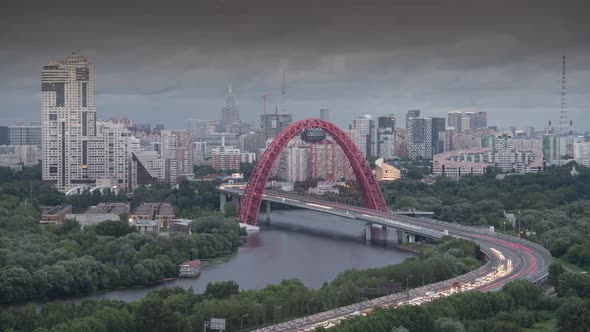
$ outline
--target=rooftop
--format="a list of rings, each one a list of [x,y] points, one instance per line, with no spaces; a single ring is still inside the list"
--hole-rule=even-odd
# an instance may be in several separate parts
[[[83,214],[112,214],[119,215],[129,213],[130,207],[128,203],[101,203],[96,206],[91,207]]]
[[[183,266],[187,265],[193,267],[195,267],[201,265],[201,261],[199,260],[190,260],[192,261],[188,261],[181,264],[181,266]]]

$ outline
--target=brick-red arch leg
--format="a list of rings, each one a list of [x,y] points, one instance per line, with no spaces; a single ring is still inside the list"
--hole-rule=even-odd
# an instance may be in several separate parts
[[[388,207],[383,195],[367,161],[358,148],[346,133],[332,123],[319,119],[306,119],[294,123],[283,130],[272,142],[263,154],[254,169],[248,182],[241,201],[239,215],[242,223],[254,225],[258,223],[259,212],[265,188],[273,166],[279,155],[293,137],[305,129],[312,128],[319,128],[331,135],[344,152],[351,164],[354,174],[360,188],[364,207],[378,211],[387,212]]]

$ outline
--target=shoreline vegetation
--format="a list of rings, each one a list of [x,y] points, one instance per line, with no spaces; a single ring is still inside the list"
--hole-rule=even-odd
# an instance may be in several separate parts
[[[128,303],[116,300],[83,300],[80,304],[58,301],[54,301],[43,304],[36,313],[32,304],[7,308],[0,316],[0,327],[4,330],[28,330],[23,326],[27,325],[37,331],[94,331],[97,326],[108,326],[105,330],[132,331],[160,331],[164,330],[189,331],[202,329],[202,323],[207,316],[226,317],[229,330],[238,330],[240,315],[248,314],[249,320],[244,323],[244,327],[252,328],[266,325],[275,321],[304,316],[309,314],[360,301],[360,287],[378,287],[381,281],[397,280],[402,284],[402,288],[419,286],[424,282],[429,283],[448,279],[454,275],[467,272],[480,266],[476,253],[479,249],[475,243],[462,239],[444,238],[429,254],[408,258],[401,263],[380,268],[361,270],[352,269],[342,272],[335,279],[318,289],[311,289],[305,286],[298,280],[288,280],[256,290],[239,291],[239,285],[234,282],[209,283],[204,293],[195,295],[192,291],[177,287],[167,287],[152,291],[144,298]],[[406,278],[411,272],[420,277],[409,279],[409,285],[405,285]],[[108,309],[110,317],[103,317],[101,312]],[[274,312],[278,306],[282,308],[281,313]],[[25,315],[26,322],[16,319]],[[51,315],[50,323],[47,322],[47,315]]]

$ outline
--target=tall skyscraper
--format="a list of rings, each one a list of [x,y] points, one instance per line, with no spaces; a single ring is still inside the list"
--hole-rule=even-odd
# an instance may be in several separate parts
[[[64,60],[50,63],[44,66],[41,74],[42,102],[42,136],[43,143],[42,162],[42,174],[43,180],[53,183],[61,190],[66,190],[82,184],[91,184],[96,182],[89,174],[89,143],[96,138],[97,133],[96,124],[96,111],[94,107],[93,80],[93,67],[87,57],[73,53]]]
[[[262,142],[264,145],[266,141],[270,139],[274,139],[279,133],[287,127],[292,124],[292,114],[279,114],[278,112],[273,114],[262,114],[261,117],[262,139],[263,138]]]
[[[476,117],[476,128],[487,128],[487,112],[477,112]]]
[[[466,128],[465,124],[466,124],[465,120],[463,119],[468,119],[469,125],[467,128],[468,129],[474,129],[478,128],[477,125],[477,117],[475,112],[467,112],[463,114],[462,123],[462,130],[465,130]]]
[[[411,119],[414,118],[419,117],[420,115],[420,110],[408,110],[408,111],[406,115],[406,129],[409,130],[410,130],[411,124]]]
[[[357,146],[361,151],[365,157],[369,157],[373,155],[373,149],[374,143],[373,139],[374,123],[370,115],[364,115],[353,119],[349,127],[350,136]]]
[[[416,117],[411,120],[411,127],[409,131],[409,157],[413,159],[420,157],[424,159],[432,159],[432,118],[424,117]]]
[[[389,115],[383,116],[378,117],[377,122],[377,156],[381,158],[388,159],[392,159],[395,155],[395,133],[396,119],[394,113]]]
[[[221,131],[228,132],[228,125],[231,128],[235,128],[237,123],[239,123],[239,108],[236,104],[232,91],[231,82],[229,86],[228,92],[225,98],[225,105],[222,109],[221,124]]]
[[[193,140],[198,140],[214,132],[218,122],[214,120],[188,119],[189,130]]]
[[[453,127],[447,127],[445,131],[445,135],[444,152],[454,151],[455,147],[454,139],[455,137],[455,128]]]
[[[445,142],[445,135],[446,123],[445,118],[432,118],[431,122],[432,124],[432,155],[427,159],[431,159],[435,155],[444,152],[445,148],[444,146]]]
[[[329,110],[330,109],[320,109],[320,119],[327,121],[330,121]]]
[[[9,145],[10,143],[10,138],[9,127],[7,126],[0,126],[0,146],[3,145]]]
[[[454,111],[456,112],[448,112],[448,125],[455,128],[455,132],[461,132],[461,124],[462,112],[458,112]]]

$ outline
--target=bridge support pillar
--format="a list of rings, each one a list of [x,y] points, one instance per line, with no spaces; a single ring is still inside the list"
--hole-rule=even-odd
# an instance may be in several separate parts
[[[237,195],[236,195],[232,198],[235,202],[235,204],[238,211],[239,211],[240,207],[241,196]]]
[[[371,243],[371,237],[372,225],[371,223],[367,223],[365,227],[366,242],[369,243]]]
[[[410,243],[414,243],[415,241],[415,235],[413,234],[409,234],[408,232],[408,242]]]
[[[387,226],[383,225],[381,226],[382,240],[385,242],[383,243],[387,243]]]
[[[226,203],[226,195],[222,192],[220,192],[220,211],[223,212],[224,212],[224,207]]]
[[[402,244],[407,242],[407,235],[403,230],[397,229],[397,240],[398,244]]]
[[[266,203],[266,222],[269,223],[270,223],[270,215],[271,207],[271,203],[272,202],[268,201]]]

